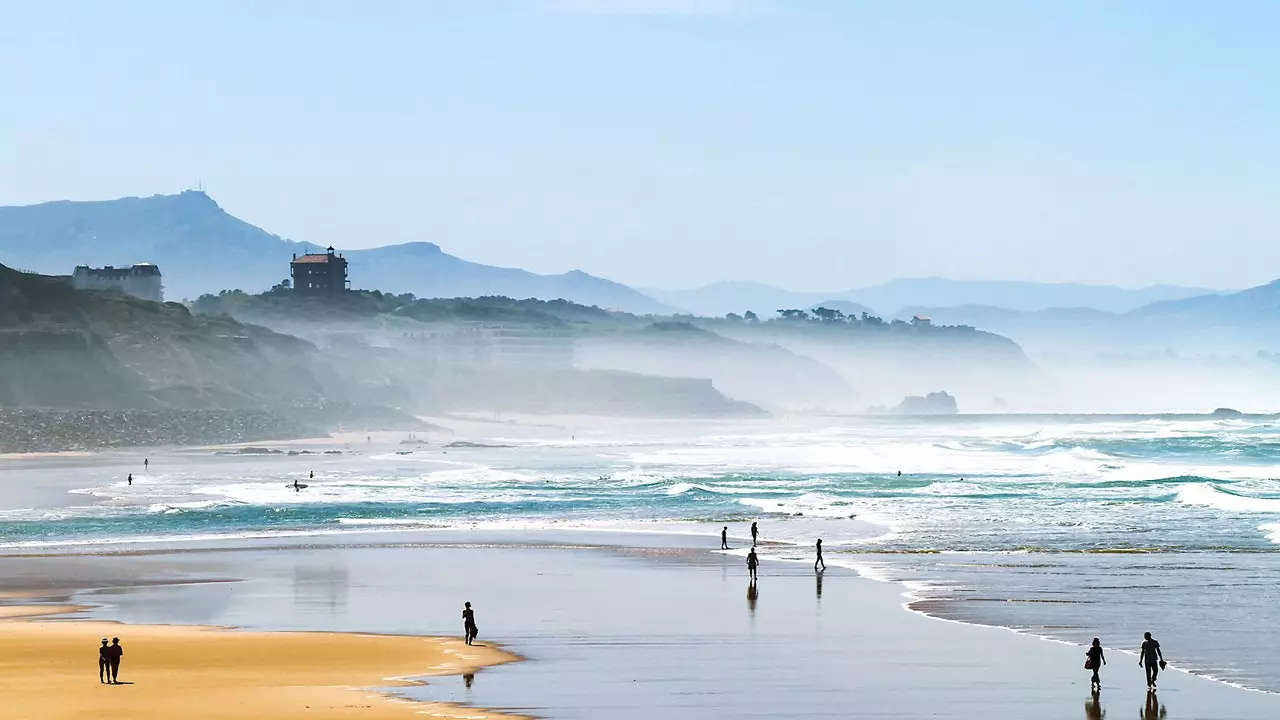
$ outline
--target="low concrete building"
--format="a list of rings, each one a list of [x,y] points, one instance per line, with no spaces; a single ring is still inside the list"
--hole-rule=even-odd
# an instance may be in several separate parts
[[[117,268],[113,266],[106,266],[102,268],[92,268],[86,265],[76,266],[70,280],[76,290],[91,290],[120,292],[141,299],[163,303],[163,288],[161,271],[156,265],[149,263],[139,263],[127,268]]]

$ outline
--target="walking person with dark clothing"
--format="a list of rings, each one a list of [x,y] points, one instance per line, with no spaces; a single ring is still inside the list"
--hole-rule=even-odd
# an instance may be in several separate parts
[[[98,662],[100,683],[106,684],[109,680],[110,656],[109,640],[103,637],[99,651],[99,657]]]
[[[470,602],[465,602],[462,614],[464,621],[464,629],[465,641],[467,645],[472,645],[478,633],[478,629],[475,622],[474,612]]]
[[[127,478],[127,482],[129,486],[132,486],[133,482],[132,474],[129,474]]]
[[[1085,668],[1092,670],[1091,687],[1100,689],[1100,677],[1099,673],[1100,667],[1106,663],[1105,657],[1099,638],[1094,638],[1091,647],[1086,651],[1087,659]]]
[[[817,573],[820,563],[823,571],[825,571],[825,562],[822,553],[822,540],[818,538],[816,545],[816,558],[814,566],[815,573],[816,571]]]
[[[118,637],[112,638],[112,643],[108,650],[108,655],[110,674],[110,681],[113,685],[118,683],[118,674],[121,661],[123,654],[123,650]]]
[[[753,582],[757,578],[758,560],[754,546],[749,552],[747,556],[747,565],[750,577]]]
[[[1165,668],[1166,664],[1164,660],[1159,642],[1153,639],[1150,632],[1145,632],[1144,641],[1141,646],[1139,664],[1145,668],[1148,686],[1149,690],[1155,691],[1156,682],[1159,671]]]
[[[721,538],[722,540],[721,549],[729,549],[727,538],[727,526],[723,526]]]
[[[758,530],[757,522],[752,521],[751,528],[752,545],[754,546],[757,544]]]

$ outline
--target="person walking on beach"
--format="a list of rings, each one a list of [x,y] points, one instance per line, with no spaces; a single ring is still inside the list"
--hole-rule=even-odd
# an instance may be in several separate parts
[[[98,662],[100,683],[105,684],[109,681],[110,653],[109,642],[107,638],[102,638],[99,650],[99,657]]]
[[[753,521],[751,525],[751,531],[752,543],[753,547],[757,544],[758,530],[757,522]]]
[[[149,458],[144,458],[144,471],[149,469]]]
[[[462,614],[464,621],[464,629],[465,641],[467,645],[472,645],[478,633],[478,629],[475,622],[474,613],[470,602],[465,602]]]
[[[1165,668],[1166,664],[1163,658],[1159,642],[1153,639],[1150,632],[1145,632],[1144,641],[1141,646],[1139,664],[1145,668],[1148,686],[1149,690],[1155,691],[1156,682],[1159,671]]]
[[[749,552],[747,556],[747,566],[752,583],[758,578],[758,559],[754,546]]]
[[[729,549],[727,538],[727,526],[723,526],[721,537],[722,538],[721,549]]]
[[[822,570],[825,571],[825,562],[822,553],[822,540],[819,538],[816,543],[816,558],[814,566],[815,573],[819,568],[819,564],[821,564]]]
[[[1091,685],[1092,688],[1100,688],[1100,678],[1099,673],[1100,667],[1106,663],[1105,656],[1099,638],[1094,638],[1091,647],[1086,651],[1087,659],[1085,666],[1086,668],[1092,670]]]
[[[127,480],[128,486],[132,486],[133,481],[132,474],[128,474]]]
[[[107,647],[110,673],[110,684],[118,684],[118,674],[121,661],[123,654],[123,650],[118,637],[112,638],[112,645],[108,649]]]

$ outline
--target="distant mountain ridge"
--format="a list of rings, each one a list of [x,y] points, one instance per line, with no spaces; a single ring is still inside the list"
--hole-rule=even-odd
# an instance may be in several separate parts
[[[697,313],[716,315],[747,310],[771,314],[777,309],[810,307],[837,301],[854,302],[887,316],[902,316],[904,308],[982,306],[1028,312],[1059,308],[1088,308],[1109,312],[1126,312],[1156,302],[1171,301],[1216,294],[1214,289],[1161,285],[1132,289],[1109,286],[1066,283],[1041,283],[1018,281],[967,281],[938,278],[907,278],[867,287],[835,292],[795,292],[754,282],[720,282],[692,290],[675,291],[648,289],[649,294],[661,301]]]
[[[0,261],[14,267],[52,274],[69,274],[75,264],[123,266],[143,260],[161,266],[168,299],[195,298],[202,294],[233,288],[258,293],[288,277],[291,255],[316,250],[318,245],[285,239],[234,217],[202,191],[186,191],[179,194],[100,201],[58,201],[28,206],[0,207]],[[629,287],[576,270],[558,275],[540,275],[522,270],[481,265],[452,256],[433,243],[419,242],[346,252],[353,286],[430,297],[504,295],[518,298],[563,299],[638,313],[663,313],[675,310]]]

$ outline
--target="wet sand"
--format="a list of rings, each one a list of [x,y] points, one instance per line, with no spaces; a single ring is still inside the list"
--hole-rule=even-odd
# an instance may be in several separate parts
[[[139,720],[271,718],[277,720],[312,718],[365,718],[373,720],[420,717],[491,719],[518,717],[435,703],[410,702],[366,689],[373,687],[410,687],[414,682],[399,678],[470,674],[482,668],[519,659],[497,648],[467,645],[455,638],[363,635],[350,633],[238,632],[208,627],[127,625],[98,621],[32,621],[19,618],[72,610],[67,606],[1,607],[0,636],[0,694],[4,703],[3,717],[19,720],[68,720],[91,717]],[[96,651],[100,638],[120,636],[125,650],[118,685],[104,685],[96,678]]]
[[[530,660],[486,669],[468,682],[454,676],[398,691],[415,700],[464,703],[546,718],[845,718],[1098,718],[1103,716],[1176,719],[1262,720],[1280,717],[1280,697],[1230,687],[1174,670],[1163,675],[1157,696],[1149,697],[1135,657],[1121,650],[1137,643],[1143,630],[1160,628],[1134,628],[1133,638],[1104,638],[1110,664],[1103,671],[1104,690],[1096,699],[1090,695],[1082,648],[995,629],[936,620],[903,610],[902,587],[868,580],[835,568],[816,576],[808,563],[767,561],[753,592],[740,557],[712,552],[719,539],[575,533],[571,534],[406,533],[387,545],[370,536],[297,545],[268,544],[204,545],[200,550],[92,557],[103,584],[70,600],[95,606],[91,617],[132,622],[230,625],[244,628],[426,634],[457,634],[462,600],[474,602],[483,640],[493,640]],[[83,557],[0,558],[0,574],[11,574],[28,562],[50,577],[87,560]],[[105,585],[106,577],[146,577],[148,582],[122,587]],[[189,580],[177,585],[155,581],[164,574]],[[1177,647],[1164,648],[1176,668]]]

